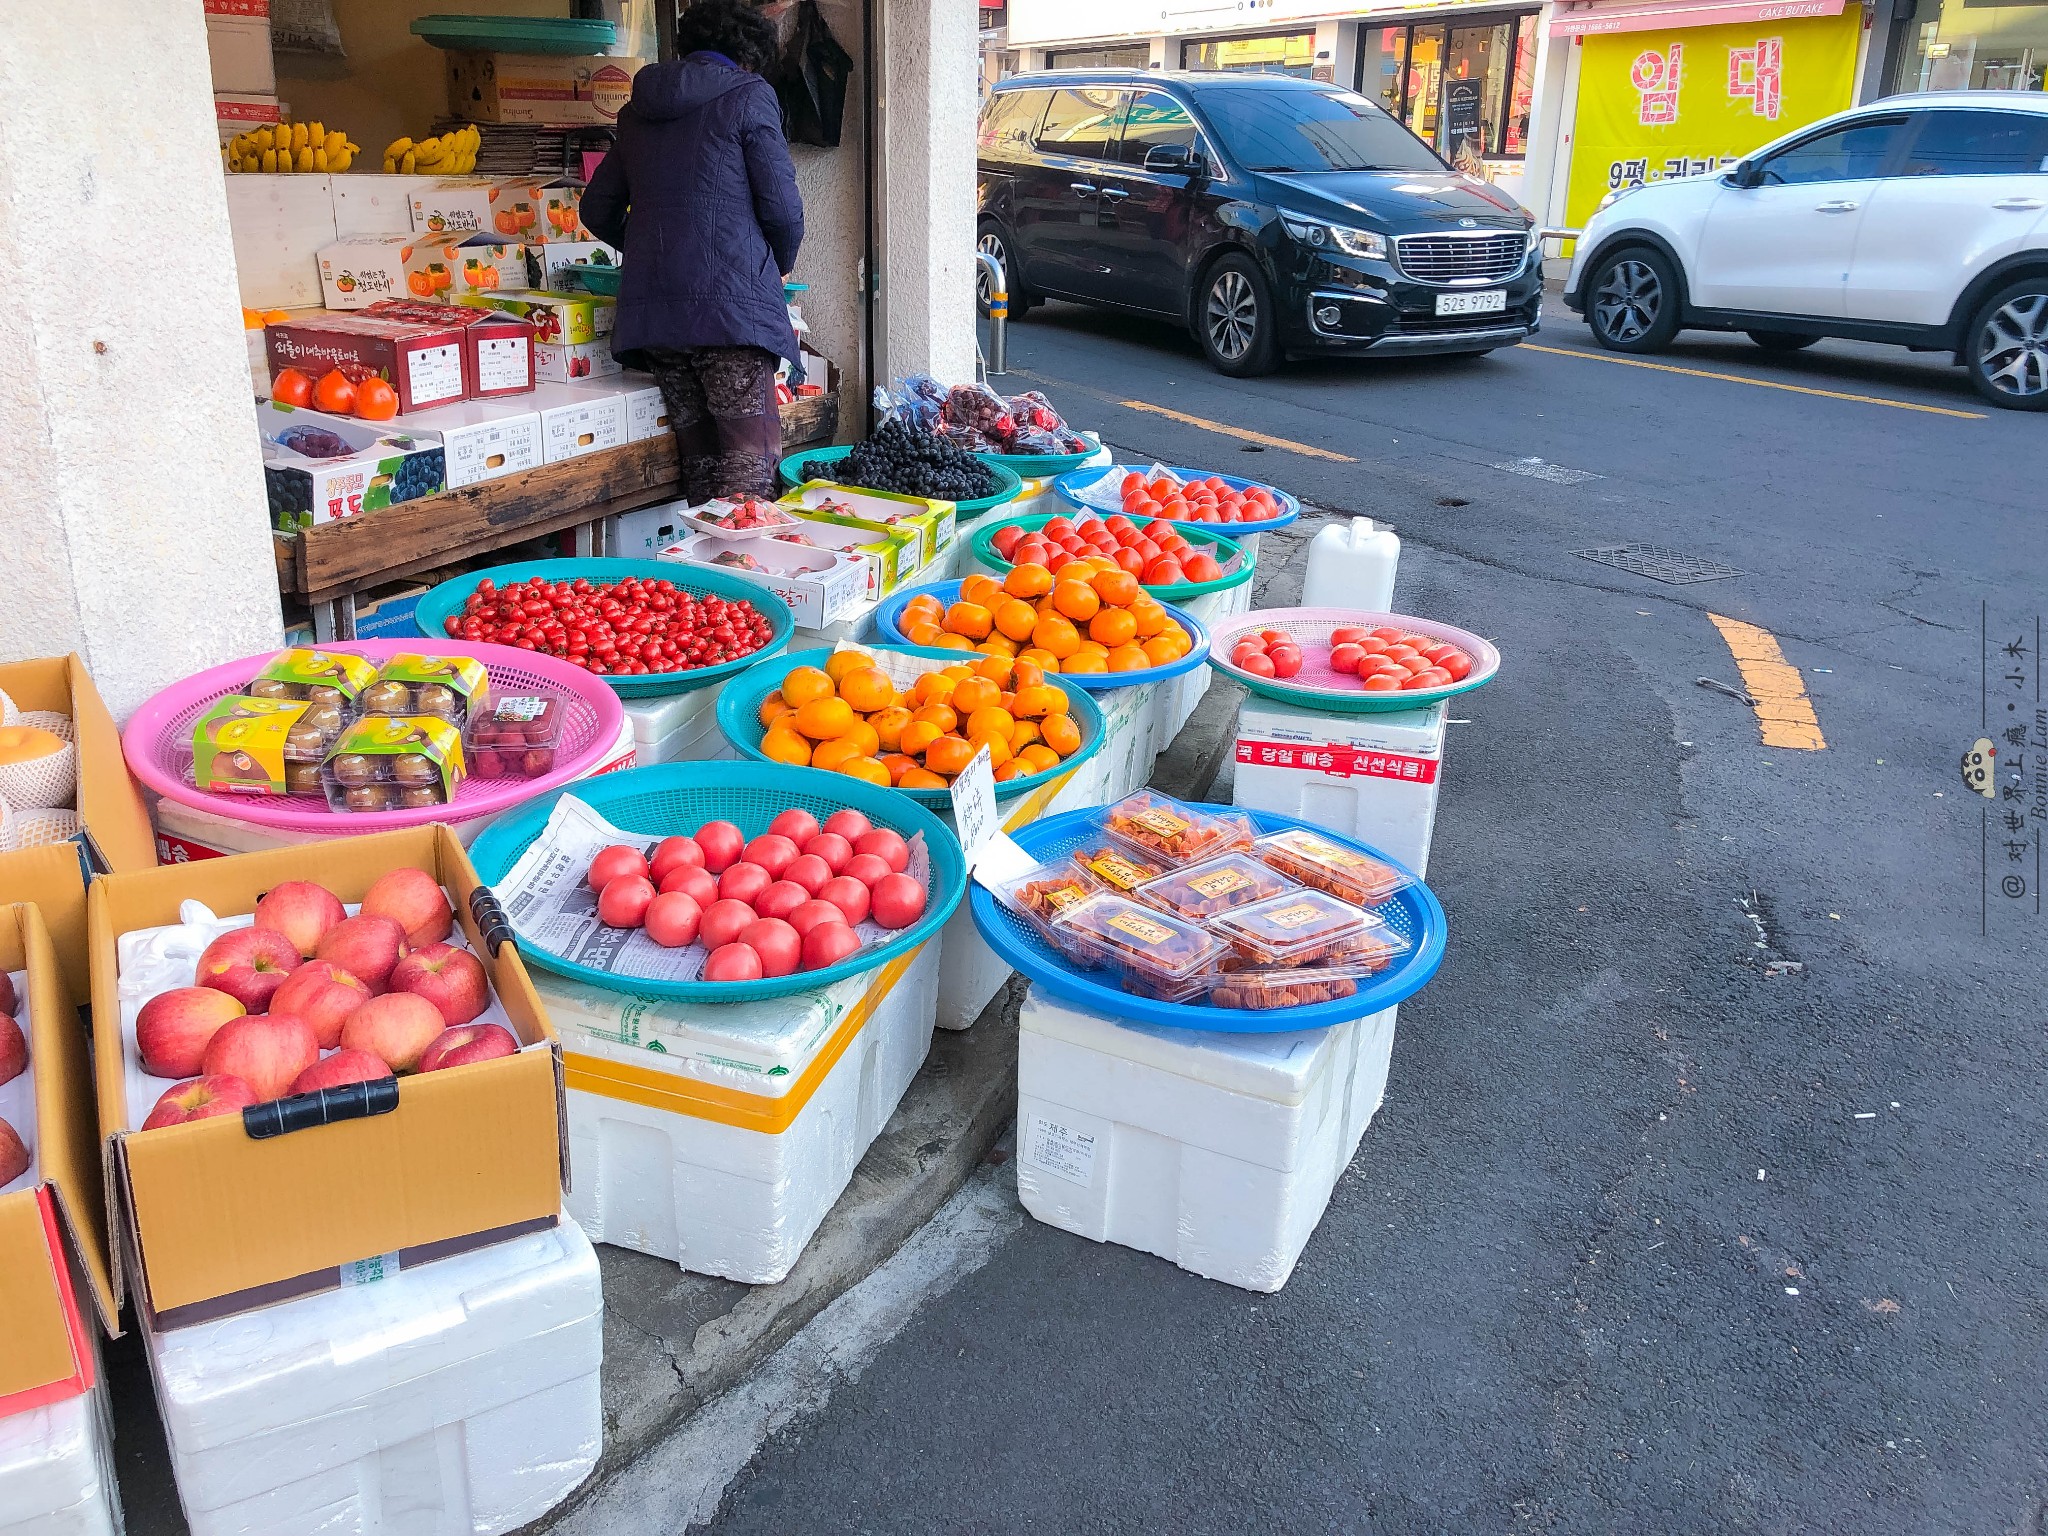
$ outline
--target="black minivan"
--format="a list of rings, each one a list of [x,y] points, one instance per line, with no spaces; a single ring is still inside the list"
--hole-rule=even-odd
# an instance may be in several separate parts
[[[1082,69],[1016,76],[998,84],[980,116],[978,241],[1004,268],[1013,317],[1048,296],[1163,316],[1189,326],[1218,370],[1237,377],[1269,372],[1282,357],[1352,352],[1481,353],[1520,341],[1538,330],[1543,266],[1532,217],[1496,187],[1452,170],[1402,123],[1362,96],[1330,84],[1276,74]]]

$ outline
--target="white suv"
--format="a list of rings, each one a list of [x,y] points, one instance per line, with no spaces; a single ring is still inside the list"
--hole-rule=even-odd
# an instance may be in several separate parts
[[[1895,96],[1824,119],[1753,153],[1726,172],[1663,181],[1609,195],[1578,239],[1563,301],[1586,318],[1601,346],[1624,352],[1661,351],[1681,327],[1744,331],[1766,350],[1795,350],[1826,336],[1897,343],[1922,351],[1952,351],[1979,391],[1998,406],[2036,411],[2048,406],[2048,93],[1971,91]]]

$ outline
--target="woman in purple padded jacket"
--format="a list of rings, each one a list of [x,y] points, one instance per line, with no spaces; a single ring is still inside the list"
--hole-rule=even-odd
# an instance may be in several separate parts
[[[783,292],[783,275],[793,269],[804,230],[803,210],[775,91],[761,73],[775,60],[776,40],[771,24],[743,0],[697,0],[677,21],[675,60],[642,68],[620,119],[617,143],[601,164],[582,200],[583,221],[597,236],[624,251],[623,274],[611,345],[622,364],[653,373],[661,387],[680,454],[683,494],[692,505],[721,496],[773,496],[782,438],[774,382],[779,359],[798,355]]]

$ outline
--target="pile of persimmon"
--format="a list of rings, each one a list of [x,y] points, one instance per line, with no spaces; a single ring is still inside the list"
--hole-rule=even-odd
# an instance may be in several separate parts
[[[1119,484],[1123,510],[1130,515],[1196,522],[1262,522],[1280,516],[1280,503],[1268,489],[1255,485],[1239,490],[1216,475],[1184,483],[1166,474],[1149,478],[1135,471],[1127,473]]]
[[[999,529],[991,539],[993,551],[1002,560],[1015,565],[1034,563],[1056,570],[1068,560],[1100,555],[1113,559],[1117,567],[1136,575],[1143,586],[1159,586],[1219,580],[1225,572],[1213,553],[1190,543],[1170,522],[1156,519],[1141,528],[1128,517],[1116,514],[1106,520],[1087,516],[1077,522],[1058,515],[1039,529],[1029,530],[1015,525]]]
[[[1109,556],[1099,554],[1063,561],[1056,571],[1034,561],[1016,564],[1001,581],[980,573],[961,582],[958,600],[947,606],[926,592],[907,602],[898,623],[910,644],[968,650],[1034,664],[1046,673],[1096,674],[1138,671],[1169,664],[1189,654],[1193,639],[1160,602],[1145,593],[1135,575],[1118,567]]]
[[[760,748],[773,761],[843,773],[877,785],[910,788],[945,788],[987,745],[995,780],[1005,781],[1049,770],[1081,748],[1082,737],[1063,690],[1046,682],[1042,666],[1007,656],[988,656],[922,674],[910,688],[901,690],[860,651],[837,652],[824,668],[794,667],[762,702],[757,716],[765,729]]]

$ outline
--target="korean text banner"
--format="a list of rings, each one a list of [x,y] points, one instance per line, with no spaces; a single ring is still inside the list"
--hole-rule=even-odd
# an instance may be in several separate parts
[[[1715,169],[1806,124],[1850,106],[1863,9],[1851,4],[1839,16],[1797,18],[1679,29],[1584,36],[1567,213],[1568,225],[1582,228],[1603,196],[1613,188]]]

